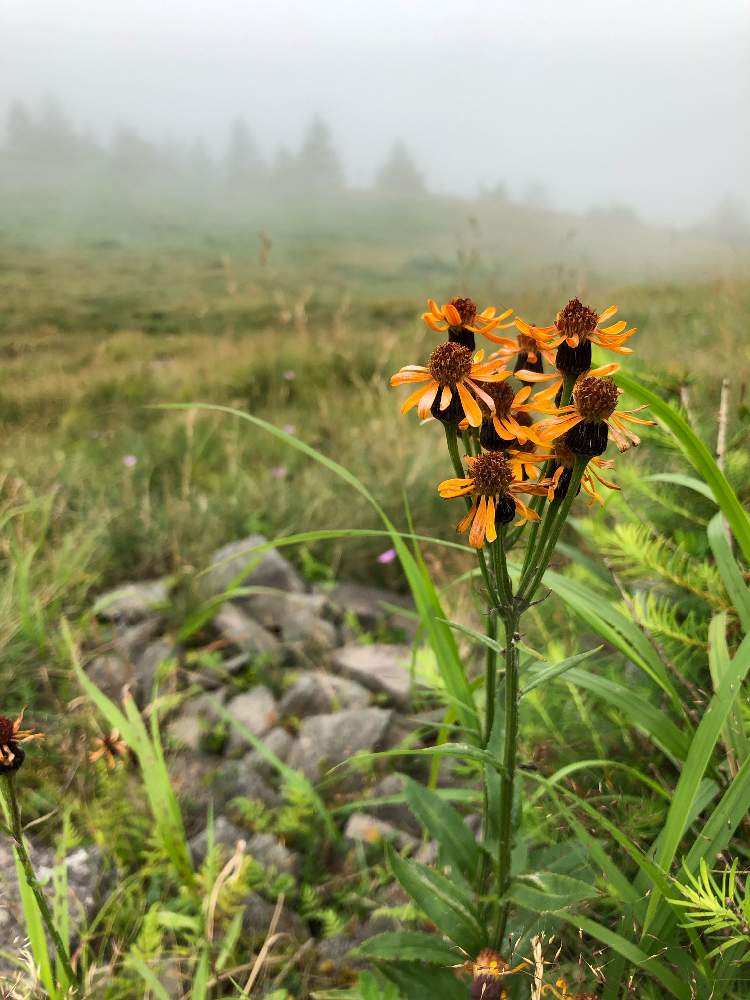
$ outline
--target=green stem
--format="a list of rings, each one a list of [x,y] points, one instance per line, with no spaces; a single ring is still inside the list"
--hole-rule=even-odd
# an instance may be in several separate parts
[[[529,568],[519,586],[518,598],[523,608],[527,607],[540,583],[552,556],[558,539],[578,490],[584,472],[588,463],[588,457],[577,456],[575,462],[571,478],[565,497],[560,501],[553,502],[548,511],[549,523],[545,545],[539,545],[533,564]]]
[[[508,918],[509,902],[503,899],[509,889],[511,878],[512,817],[515,780],[519,710],[519,685],[518,676],[519,668],[518,629],[520,617],[517,611],[509,610],[504,619],[506,636],[505,641],[504,741],[503,754],[503,768],[500,775],[500,812],[498,825],[497,892],[500,903],[495,927],[493,947],[501,950]]]
[[[32,863],[25,846],[19,806],[16,794],[14,773],[10,773],[4,777],[4,784],[11,822],[11,831],[18,858],[23,869],[26,881],[35,898],[40,914],[56,950],[58,958],[68,981],[68,986],[74,989],[79,980],[73,969],[66,948],[56,927],[48,904],[35,875]]]

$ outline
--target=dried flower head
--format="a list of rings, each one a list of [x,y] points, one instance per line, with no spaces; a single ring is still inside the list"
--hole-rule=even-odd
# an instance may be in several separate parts
[[[493,413],[495,402],[487,393],[485,383],[501,382],[510,377],[511,373],[503,368],[501,360],[495,359],[483,363],[484,354],[481,350],[473,358],[469,349],[454,342],[441,343],[433,352],[427,366],[410,365],[403,368],[391,377],[391,384],[422,383],[402,404],[401,412],[406,413],[416,405],[420,419],[425,419],[431,414],[439,419],[458,424],[464,415],[471,426],[480,427],[482,416],[479,400]]]
[[[25,760],[25,753],[20,744],[44,738],[42,734],[22,728],[24,713],[23,709],[15,720],[0,715],[0,774],[7,774],[12,773],[19,769]]]
[[[503,985],[504,978],[529,967],[524,960],[513,968],[499,954],[491,949],[484,949],[471,965],[473,979],[471,993],[472,1000],[506,1000],[507,993]]]
[[[574,994],[570,993],[567,982],[564,978],[561,977],[556,980],[555,985],[549,984],[542,985],[541,996],[551,996],[558,1000],[598,1000],[598,994],[587,992],[582,992]]]
[[[126,757],[128,750],[127,745],[121,737],[119,730],[115,728],[109,734],[96,738],[94,745],[94,749],[88,753],[89,762],[93,763],[101,758],[105,759],[108,769],[113,769],[116,765],[117,761]]]

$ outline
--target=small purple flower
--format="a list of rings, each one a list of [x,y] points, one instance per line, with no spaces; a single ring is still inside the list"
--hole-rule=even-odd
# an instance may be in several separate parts
[[[288,381],[292,381],[296,378],[296,374],[294,370],[287,370],[283,372],[283,378]]]
[[[378,555],[377,560],[381,564],[387,564],[395,560],[396,556],[396,551],[393,547],[384,551]]]
[[[296,434],[296,429],[297,431],[296,425],[289,423],[284,425],[282,429],[283,429],[285,433],[292,435]]]
[[[270,472],[273,477],[281,479],[286,477],[288,473],[287,467],[283,466],[276,466],[271,468]]]
[[[132,454],[128,454],[123,457],[122,462],[124,466],[128,468],[132,468],[136,465],[138,460],[136,456]]]

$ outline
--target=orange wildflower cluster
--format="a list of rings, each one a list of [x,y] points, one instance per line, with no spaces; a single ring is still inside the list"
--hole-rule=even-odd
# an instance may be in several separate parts
[[[518,525],[539,517],[521,498],[520,494],[545,496],[552,500],[566,493],[576,456],[590,460],[580,485],[593,501],[603,502],[597,487],[620,488],[599,473],[612,467],[612,462],[601,458],[610,437],[621,452],[641,442],[631,426],[654,423],[618,406],[620,392],[611,377],[620,366],[613,362],[594,369],[591,364],[591,345],[623,355],[633,351],[625,345],[636,331],[622,320],[606,325],[618,311],[614,305],[599,313],[573,298],[558,313],[552,326],[536,326],[519,318],[506,322],[513,312],[489,306],[480,311],[470,298],[455,298],[441,306],[431,299],[422,318],[430,330],[447,335],[448,340],[434,348],[426,365],[406,365],[391,377],[391,385],[417,384],[400,408],[405,414],[416,407],[421,422],[436,419],[464,434],[471,447],[467,449],[467,476],[443,480],[437,489],[443,498],[466,497],[469,509],[456,530],[469,532],[469,543],[476,548],[497,538],[497,523],[509,523],[518,515]],[[482,350],[474,353],[475,335],[482,335],[498,347],[488,358]],[[512,325],[518,331],[516,339],[497,333]],[[560,397],[565,383],[572,393],[562,406]],[[549,383],[534,394],[534,384]],[[520,387],[510,386],[511,378],[519,379]],[[555,368],[545,373],[544,362]]]

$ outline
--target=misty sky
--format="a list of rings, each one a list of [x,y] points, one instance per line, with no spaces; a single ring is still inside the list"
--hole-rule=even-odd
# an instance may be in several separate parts
[[[399,136],[407,142],[433,189],[466,193],[503,181],[514,195],[521,195],[531,180],[541,182],[555,205],[577,209],[614,201],[634,204],[645,217],[688,222],[710,211],[725,194],[750,202],[750,2],[743,0],[309,0],[0,0],[0,111],[14,96],[34,102],[55,96],[78,124],[106,139],[117,124],[132,123],[152,138],[205,136],[214,151],[221,150],[231,118],[243,114],[269,157],[281,143],[294,148],[314,112],[330,123],[352,184],[368,183],[389,145]]]

